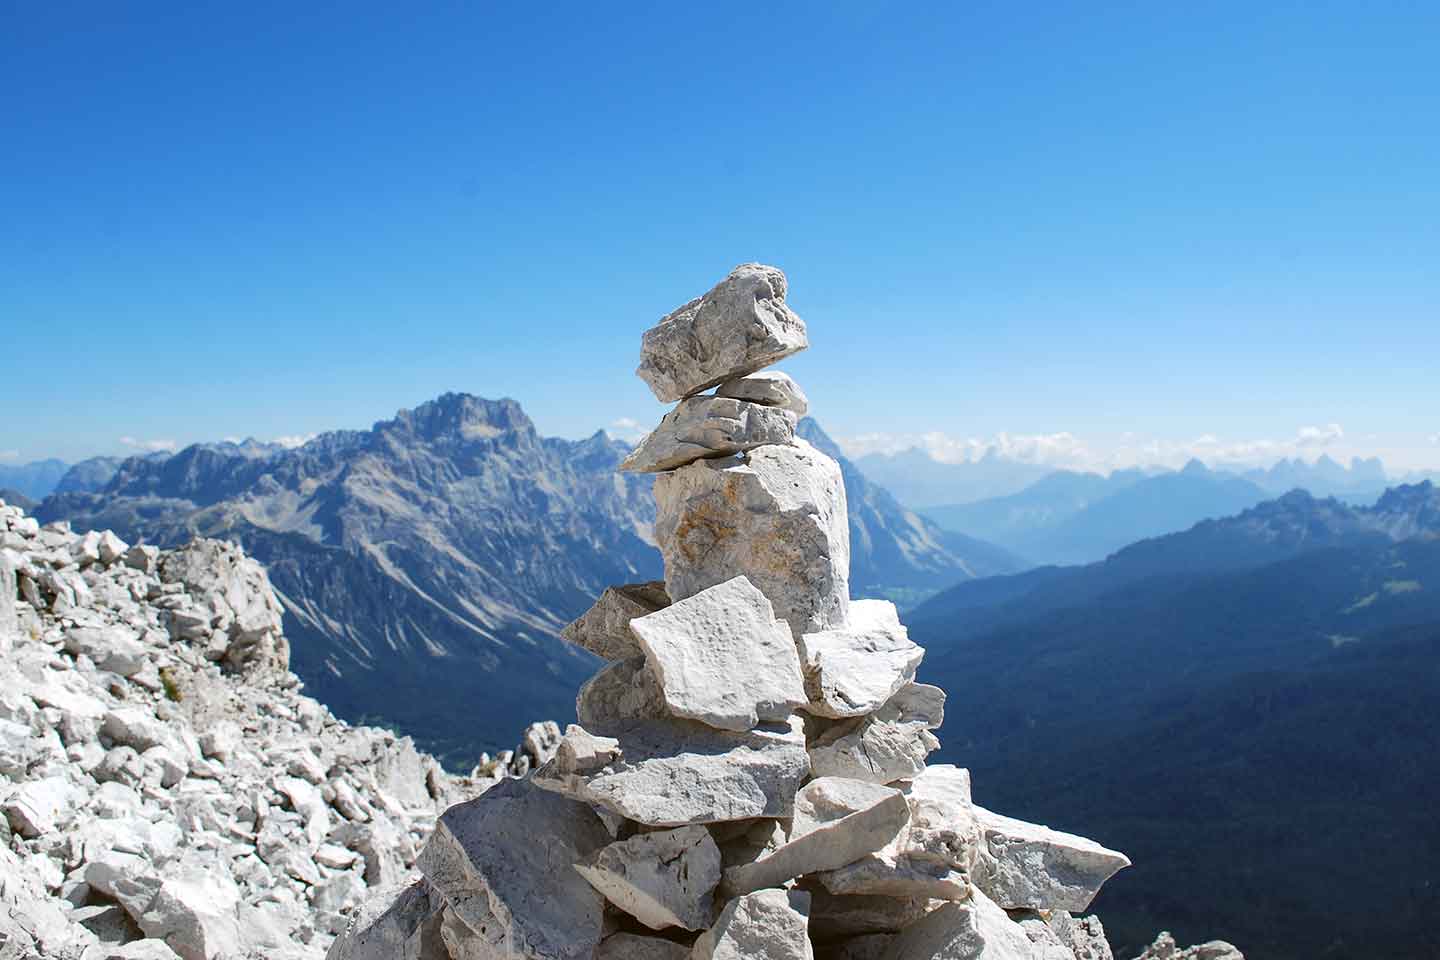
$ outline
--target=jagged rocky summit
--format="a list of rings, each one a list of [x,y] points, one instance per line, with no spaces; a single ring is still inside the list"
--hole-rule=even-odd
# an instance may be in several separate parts
[[[280,605],[261,566],[230,543],[199,539],[176,551],[126,543],[112,532],[76,534],[64,523],[45,525],[0,501],[0,958],[203,960],[319,958],[371,892],[404,880],[444,807],[551,756],[561,736],[554,724],[531,726],[515,754],[485,760],[474,781],[451,777],[406,739],[380,729],[348,726],[298,689],[281,626]]]
[[[1076,917],[1127,858],[1090,840],[995,814],[973,803],[967,770],[926,764],[944,715],[945,692],[915,680],[923,656],[888,601],[850,600],[847,507],[839,465],[794,434],[795,418],[807,404],[793,380],[762,369],[808,345],[805,323],[786,305],[786,278],[777,268],[748,263],[644,334],[639,374],[672,409],[622,468],[656,473],[657,537],[665,562],[665,581],[614,587],[564,632],[567,639],[610,662],[579,691],[576,716],[551,759],[525,780],[511,780],[445,812],[417,862],[420,877],[367,905],[328,954],[334,960],[447,960],[650,958],[821,960],[1093,960],[1112,956],[1098,919]]]

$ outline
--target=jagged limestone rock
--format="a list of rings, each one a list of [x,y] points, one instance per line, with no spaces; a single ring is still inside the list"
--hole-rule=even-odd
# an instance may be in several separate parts
[[[653,930],[678,927],[693,931],[705,929],[714,919],[713,893],[721,878],[721,852],[704,826],[695,825],[638,835],[609,845],[575,868],[611,903]]]
[[[1113,955],[1097,918],[1092,917],[1077,921],[1067,911],[1053,911],[1042,913],[1038,911],[1008,911],[1012,920],[1017,923],[1037,950],[1041,960],[1113,960]]]
[[[614,661],[641,656],[642,652],[629,627],[631,619],[645,616],[669,606],[671,602],[662,581],[608,587],[589,611],[563,629],[561,635],[564,640],[588,650],[605,660]]]
[[[508,949],[506,928],[492,913],[486,914],[486,905],[476,903],[477,910],[470,915],[480,924],[476,927],[469,926],[448,904],[443,910],[440,926],[440,938],[446,950],[445,960],[509,960],[516,955]]]
[[[8,649],[9,637],[18,631],[18,620],[15,607],[18,589],[16,563],[6,555],[9,551],[0,551],[0,650]]]
[[[752,861],[725,870],[724,891],[730,897],[781,884],[796,877],[841,867],[892,842],[909,820],[909,809],[901,791],[862,781],[837,778],[816,778],[796,792],[793,816],[784,844]]]
[[[975,805],[981,839],[973,873],[973,883],[1004,908],[1082,911],[1088,906],[1103,884],[1119,870],[1131,864],[1128,858],[1089,839],[1000,815]]]
[[[741,457],[699,461],[658,476],[654,485],[657,508],[655,534],[665,560],[667,592],[678,601],[742,574],[770,600],[777,616],[788,622],[795,636],[846,625],[849,602],[849,534],[844,487],[839,465],[798,438],[792,445],[764,445]]]
[[[925,759],[940,743],[930,731],[943,720],[944,693],[933,687],[909,682],[878,710],[868,716],[839,722],[821,733],[810,745],[812,768],[816,776],[841,776],[886,783],[912,778],[925,769]]]
[[[1162,932],[1137,960],[1244,960],[1244,956],[1237,948],[1225,941],[1211,941],[1185,948],[1180,948],[1170,933]]]
[[[976,890],[968,901],[947,903],[909,926],[898,935],[884,955],[884,960],[1043,960],[1043,954],[1029,939],[1020,925],[1012,921],[1001,908]]]
[[[910,641],[893,603],[882,600],[852,600],[849,606],[849,624],[842,628],[804,634],[800,637],[799,648],[809,702],[806,712],[830,718],[843,718],[867,715],[879,709],[913,678],[924,655],[924,649]]]
[[[781,721],[807,701],[796,647],[787,624],[776,619],[770,601],[742,575],[688,597],[663,610],[630,622],[670,713],[722,729],[740,731],[749,730],[761,722]]]
[[[804,417],[808,411],[808,400],[798,384],[788,375],[779,371],[760,371],[747,376],[727,381],[717,388],[716,396],[733,398],[776,407],[792,412],[798,417]]]
[[[665,416],[657,428],[644,438],[619,466],[621,470],[632,472],[657,472],[671,470],[703,458],[722,457],[749,450],[764,444],[781,444],[793,441],[797,419],[795,414],[783,409],[725,397],[701,396],[687,398]]]
[[[809,773],[802,723],[797,716],[786,723],[766,725],[744,732],[723,731],[694,721],[673,719],[639,724],[621,733],[616,746],[598,754],[578,747],[574,752],[566,745],[596,739],[572,724],[556,758],[532,775],[535,785],[604,807],[623,817],[650,826],[669,827],[761,817],[788,817],[792,814],[794,795]],[[591,759],[581,762],[572,759],[577,752]]]
[[[347,928],[334,942],[326,955],[326,960],[448,960],[440,935],[441,914],[444,907],[443,898],[423,878],[398,886],[382,887],[353,914]]]
[[[739,897],[727,903],[713,926],[695,942],[692,960],[813,960],[814,956],[807,931],[810,895],[802,890],[765,889]]]
[[[960,901],[970,895],[971,887],[968,876],[978,852],[979,829],[971,803],[969,773],[963,769],[945,765],[925,768],[912,782],[903,785],[908,812],[908,823],[886,846],[812,878],[813,882],[835,895],[875,895]]]
[[[642,336],[641,362],[636,372],[662,403],[673,402],[728,380],[757,371],[808,346],[805,323],[786,306],[787,283],[784,273],[773,266],[751,263],[738,266],[710,291],[675,310]]]
[[[587,806],[538,788],[526,780],[504,780],[477,798],[447,809],[417,861],[417,866],[463,923],[475,930],[497,921],[506,932],[510,949],[519,955],[569,960],[589,960],[601,940],[603,899],[572,867],[604,847],[611,839],[604,825]]]
[[[628,728],[644,721],[660,719],[669,715],[663,694],[644,655],[609,664],[583,685],[577,695],[576,712],[578,723],[588,731],[602,736],[613,737]]]
[[[234,881],[222,873],[192,866],[166,876],[150,905],[136,920],[147,937],[163,940],[183,960],[221,960],[237,955],[241,949],[241,932],[238,920],[239,891]]]

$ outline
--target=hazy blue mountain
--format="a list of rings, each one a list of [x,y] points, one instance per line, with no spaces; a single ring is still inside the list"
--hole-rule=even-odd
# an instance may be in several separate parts
[[[961,463],[941,463],[922,450],[913,448],[894,455],[870,454],[856,459],[855,464],[868,478],[886,488],[906,507],[918,509],[936,505],[966,503],[1015,493],[1052,472],[1055,468],[1007,459],[992,450],[979,460]]]
[[[236,539],[267,566],[284,603],[295,668],[312,692],[347,718],[378,720],[398,727],[458,765],[472,760],[476,751],[508,747],[522,724],[538,717],[570,718],[576,688],[595,669],[592,659],[558,640],[558,629],[584,611],[605,586],[659,577],[662,565],[652,537],[654,511],[650,478],[615,473],[628,448],[600,432],[582,442],[540,437],[517,403],[450,393],[364,431],[328,432],[295,449],[252,442],[196,444],[170,456],[137,457],[92,467],[107,476],[100,490],[55,494],[36,514],[171,545],[198,533]],[[914,600],[966,579],[1019,569],[1018,561],[995,547],[942,531],[903,508],[846,462],[855,593]],[[834,446],[812,422],[803,432],[828,450]]]
[[[74,493],[92,493],[105,489],[121,465],[129,459],[137,459],[149,462],[162,462],[172,455],[166,451],[157,451],[133,457],[99,456],[80,461],[69,468],[57,483],[53,492],[57,494]]]
[[[967,580],[1020,571],[1029,565],[1005,549],[978,539],[944,530],[937,524],[902,506],[887,490],[871,482],[840,450],[813,418],[802,418],[798,430],[799,435],[841,464],[849,509],[852,554],[851,591],[854,597],[885,597],[907,607],[942,589]]]
[[[1438,900],[1426,881],[1439,837],[1413,800],[1440,787],[1440,730],[1432,721],[1440,674],[1440,491],[1427,484],[1392,489],[1368,509],[1295,492],[1242,513],[1134,545],[1088,568],[1050,568],[953,588],[911,613],[911,635],[929,649],[920,679],[964,692],[964,710],[953,712],[937,758],[967,765],[985,790],[979,801],[1075,830],[1129,852],[1137,864],[1108,884],[1097,905],[1120,955],[1134,955],[1163,915],[1184,941],[1224,935],[1258,958],[1405,956],[1414,944],[1435,942],[1429,919]],[[1367,865],[1367,882],[1336,903],[1323,866],[1357,857]],[[1356,822],[1378,826],[1354,836]]]
[[[1087,507],[1146,478],[1146,474],[1138,469],[1104,474],[1056,470],[1017,493],[968,503],[925,507],[921,512],[948,530],[966,533],[999,543],[1019,544],[1040,542],[1048,531],[1052,531]]]
[[[1138,471],[1119,471],[1106,478],[1093,474],[1060,473],[1050,475],[1018,494],[973,504],[930,508],[925,513],[949,529],[984,537],[1038,563],[1086,563],[1096,561],[1129,543],[1183,529],[1207,518],[1229,515],[1272,496],[1248,480],[1220,471],[1212,471],[1195,459],[1181,471],[1148,476]]]
[[[1360,495],[1376,496],[1391,483],[1380,458],[1353,458],[1347,468],[1323,453],[1315,462],[1309,463],[1299,458],[1283,459],[1267,469],[1255,469],[1241,472],[1242,476],[1263,489],[1273,493],[1283,493],[1295,489],[1303,489],[1318,497]]]
[[[7,488],[18,492],[33,500],[40,500],[52,492],[68,468],[67,464],[57,459],[47,459],[19,465],[0,464],[0,488]]]

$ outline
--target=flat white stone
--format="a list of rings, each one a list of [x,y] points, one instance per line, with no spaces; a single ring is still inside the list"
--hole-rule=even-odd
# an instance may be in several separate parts
[[[839,868],[891,843],[908,823],[909,811],[904,795],[898,790],[858,780],[821,777],[803,786],[796,795],[793,818],[784,844],[749,863],[740,864],[725,870],[724,888],[727,895],[734,896],[781,884],[799,876]]]
[[[797,419],[794,413],[783,409],[725,397],[701,396],[688,398],[664,416],[659,426],[642,440],[620,465],[619,470],[631,472],[657,472],[671,470],[700,459],[726,456],[755,448],[764,444],[781,444],[793,441]]]
[[[779,371],[760,371],[747,376],[727,381],[717,388],[716,396],[733,398],[776,407],[792,412],[798,417],[804,417],[808,411],[808,400],[798,384],[788,375]]]
[[[494,921],[506,930],[509,946],[516,954],[567,960],[590,960],[601,939],[603,903],[601,896],[572,868],[611,841],[607,829],[587,806],[538,788],[527,780],[504,780],[475,799],[449,808],[440,818],[416,865],[464,924],[477,930]]]
[[[766,889],[747,894],[730,901],[723,909],[714,926],[696,941],[692,954],[693,960],[815,960],[808,936],[809,893],[801,890]]]
[[[613,813],[645,825],[667,827],[764,817],[778,818],[791,816],[795,793],[810,773],[802,722],[794,716],[787,723],[768,725],[744,732],[722,731],[698,722],[675,719],[642,723],[625,731],[602,752],[584,747],[585,740],[598,741],[576,726],[570,727],[556,757],[532,775],[535,785],[605,807]]]
[[[750,729],[760,722],[785,720],[795,708],[807,702],[795,644],[786,623],[776,619],[770,601],[742,575],[707,589],[629,624],[643,650],[668,708],[675,716],[698,720],[721,729],[741,731]]]
[[[1001,908],[976,891],[968,901],[945,904],[909,926],[897,936],[883,956],[883,960],[1043,960],[1042,951],[1031,942],[1019,924],[1012,921]]]
[[[760,446],[741,458],[702,460],[657,476],[654,489],[657,506],[655,535],[665,560],[667,593],[677,602],[742,574],[770,600],[778,617],[788,622],[794,635],[846,626],[849,602],[850,543],[844,483],[837,463],[798,438],[793,444]]]
[[[852,600],[849,606],[849,622],[846,627],[805,634],[798,641],[809,701],[806,711],[820,716],[839,718],[862,716],[876,711],[912,680],[924,654],[923,648],[910,641],[893,603],[882,600]]]
[[[1001,815],[977,806],[972,808],[978,820],[981,839],[973,874],[974,884],[1004,908],[1084,911],[1109,877],[1130,864],[1128,857],[1088,839]]]
[[[590,651],[605,660],[614,661],[640,656],[642,652],[629,627],[630,621],[669,606],[670,601],[662,581],[608,587],[588,612],[563,629],[560,634],[564,640]]]
[[[691,956],[691,948],[675,942],[656,937],[649,937],[626,932],[619,932],[607,937],[601,944],[596,956],[596,960],[688,960]]]
[[[585,863],[576,865],[576,870],[613,904],[652,929],[678,927],[695,931],[707,928],[714,919],[715,910],[712,895],[721,878],[721,859],[718,847],[704,826],[690,826],[643,834],[606,846]]]
[[[188,867],[177,872],[167,868],[165,878],[153,901],[137,921],[146,936],[163,940],[184,960],[214,960],[233,957],[241,954],[241,937],[238,919],[239,889],[224,872]]]
[[[661,402],[673,402],[731,379],[751,373],[804,349],[808,344],[804,322],[786,306],[787,282],[783,271],[771,266],[752,263],[738,266],[709,292],[677,309],[643,334],[640,365],[637,372]]]

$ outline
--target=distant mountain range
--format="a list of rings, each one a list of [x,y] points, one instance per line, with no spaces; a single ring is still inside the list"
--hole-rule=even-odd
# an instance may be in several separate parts
[[[1053,472],[1055,467],[1013,460],[991,451],[979,460],[955,463],[937,461],[922,449],[913,448],[894,454],[869,454],[856,459],[856,466],[868,477],[888,490],[902,503],[913,510],[938,505],[964,503],[1016,493]]]
[[[69,467],[66,463],[57,459],[48,459],[20,465],[0,464],[0,488],[7,489],[20,493],[33,501],[38,501],[52,492]]]
[[[1194,460],[1181,471],[1148,476],[1139,471],[1118,471],[1108,476],[1068,472],[1053,473],[1017,494],[976,503],[928,508],[922,512],[949,530],[966,532],[995,542],[1036,563],[1085,563],[1098,560],[1135,541],[1186,528],[1203,519],[1235,513],[1273,496],[1251,481],[1231,474],[1211,470]]]
[[[1224,935],[1257,958],[1430,956],[1439,945],[1431,922],[1440,894],[1429,880],[1437,835],[1422,797],[1440,788],[1440,737],[1433,706],[1440,691],[1440,492],[1429,483],[1390,489],[1370,508],[1294,492],[1242,512],[1122,549],[1104,562],[1069,568],[1050,567],[958,586],[935,597],[910,614],[911,635],[930,649],[920,679],[965,691],[965,707],[942,733],[940,758],[969,766],[991,801],[1033,818],[1070,825],[1130,853],[1137,866],[1112,880],[1097,903],[1119,955],[1134,955],[1163,915],[1184,940]],[[1365,879],[1337,898],[1326,875],[1343,863],[1364,863]]]
[[[570,718],[577,686],[595,669],[590,657],[558,640],[558,629],[584,611],[607,585],[659,578],[662,564],[651,537],[654,509],[649,478],[615,473],[629,447],[599,432],[583,442],[542,438],[516,402],[450,393],[364,431],[329,432],[296,449],[250,442],[194,445],[176,454],[79,464],[36,512],[42,520],[67,519],[80,528],[111,528],[129,538],[172,545],[197,534],[235,539],[266,565],[285,606],[294,667],[314,694],[348,719],[382,721],[409,733],[457,767],[472,762],[477,751],[509,747],[517,730],[536,717]],[[844,463],[852,532],[852,593],[913,602],[960,581],[1020,569],[1020,563],[1001,549],[946,532],[902,506]],[[801,434],[834,453],[834,446],[813,421],[806,421]]]

